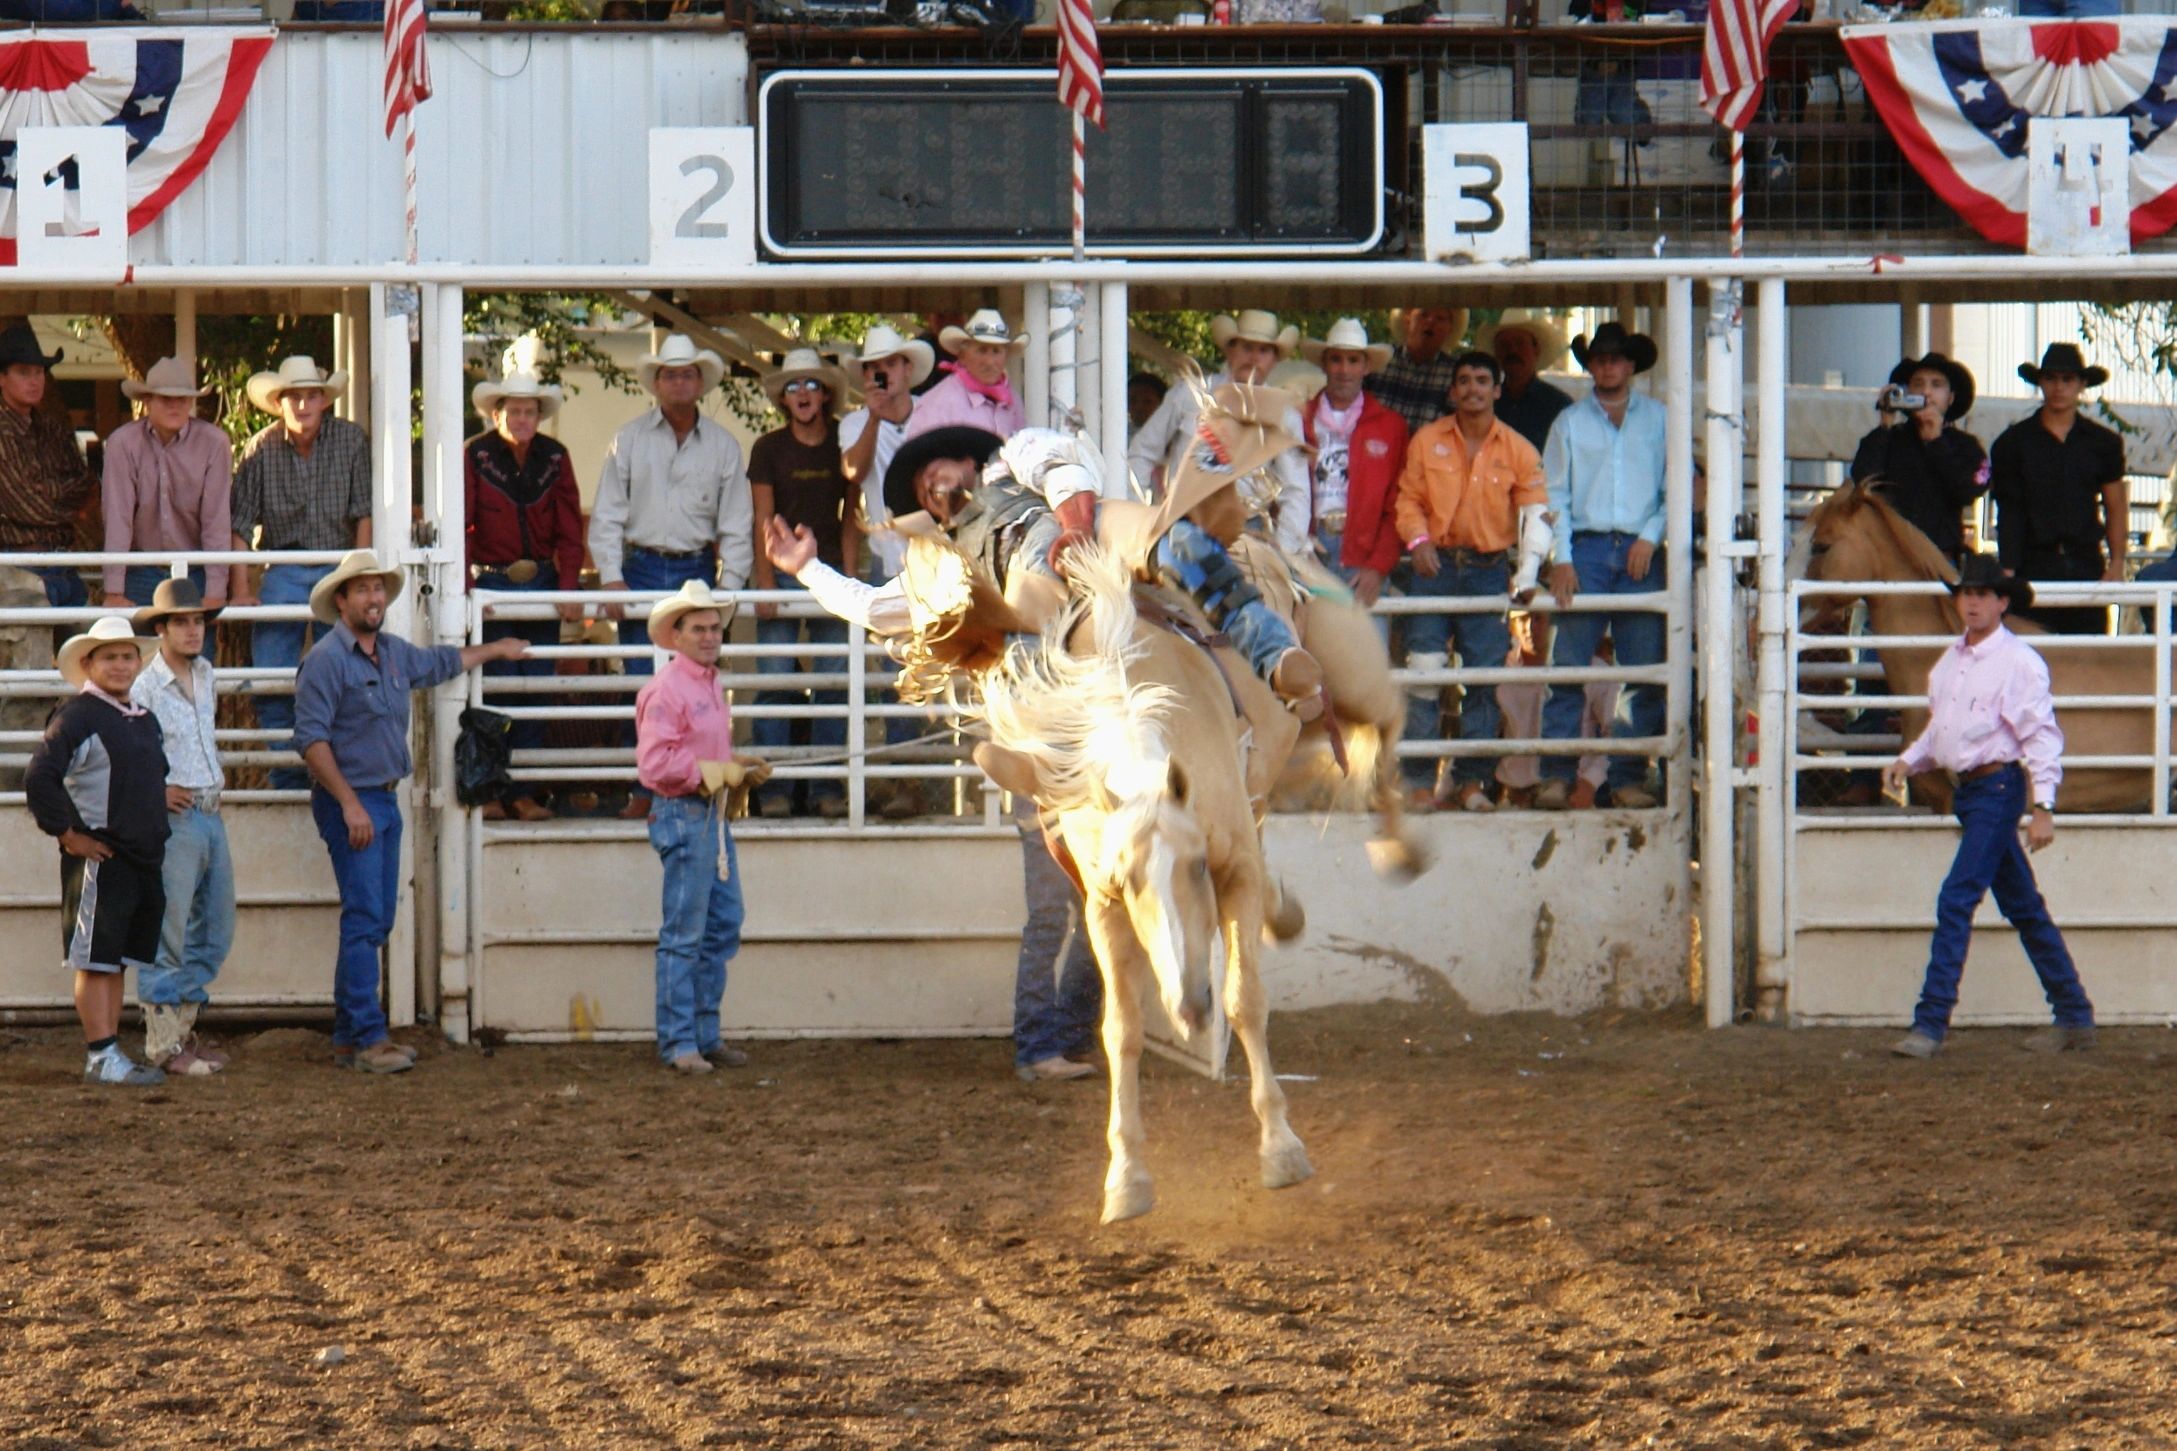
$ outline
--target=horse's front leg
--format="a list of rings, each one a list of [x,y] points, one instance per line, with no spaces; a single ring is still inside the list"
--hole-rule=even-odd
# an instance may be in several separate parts
[[[1139,1073],[1143,1039],[1143,990],[1150,975],[1148,963],[1123,904],[1113,897],[1097,894],[1090,899],[1085,915],[1104,981],[1103,1039],[1109,1067],[1110,1109],[1107,1138],[1111,1156],[1104,1188],[1102,1222],[1110,1223],[1142,1215],[1154,1207],[1153,1185],[1145,1163],[1139,1092]]]
[[[1259,865],[1235,869],[1219,889],[1227,951],[1226,1014],[1247,1055],[1251,1081],[1251,1103],[1259,1122],[1262,1183],[1272,1189],[1287,1187],[1310,1178],[1315,1173],[1305,1148],[1289,1124],[1285,1095],[1272,1070],[1267,1044],[1267,999],[1260,977],[1258,951],[1262,914],[1262,877]]]

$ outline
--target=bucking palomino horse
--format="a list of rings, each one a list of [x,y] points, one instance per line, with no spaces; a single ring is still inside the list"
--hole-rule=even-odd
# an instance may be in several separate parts
[[[1956,581],[1956,572],[1929,539],[1881,497],[1878,487],[1859,483],[1842,486],[1809,514],[1794,549],[1807,578],[1840,582]],[[2152,695],[2155,686],[2152,647],[2044,651],[2054,696]],[[2148,708],[2062,708],[2057,712],[2068,756],[2151,755],[2154,749],[2154,716]],[[2143,768],[2088,768],[2065,771],[2058,793],[2057,809],[2069,812],[2146,810],[2151,799],[2151,773]],[[1866,595],[1870,631],[1877,635],[1960,635],[1964,626],[1949,595]],[[1924,695],[1939,649],[1922,647],[1897,647],[1878,650],[1890,694]],[[1940,772],[1925,772],[1913,777],[1914,797],[1943,811],[1949,807],[1950,783]],[[1827,596],[1810,600],[1803,628],[1834,625],[1849,597]],[[1927,723],[1925,707],[1902,711],[1903,739],[1911,742]],[[2036,623],[2006,618],[2006,626],[2031,642],[2046,635]]]

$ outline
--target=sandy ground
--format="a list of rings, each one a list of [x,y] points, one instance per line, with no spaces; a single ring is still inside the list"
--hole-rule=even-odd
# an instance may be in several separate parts
[[[2177,1445],[2175,1033],[2111,1032],[2097,1052],[2047,1061],[2015,1051],[2016,1033],[1963,1034],[1937,1064],[1893,1063],[1876,1032],[1699,1031],[1684,1019],[1474,1020],[1423,1007],[1286,1015],[1272,1024],[1283,1070],[1320,1175],[1277,1195],[1256,1187],[1246,1094],[1152,1063],[1145,1095],[1161,1203],[1146,1221],[1099,1228],[1102,1095],[1094,1084],[1019,1086],[997,1042],[758,1044],[748,1071],[671,1080],[637,1046],[434,1051],[405,1079],[359,1079],[322,1065],[319,1036],[291,1028],[236,1039],[231,1073],[138,1096],[80,1087],[66,1033],[0,1031],[0,1443],[12,1447],[1083,1446],[2112,1447]]]

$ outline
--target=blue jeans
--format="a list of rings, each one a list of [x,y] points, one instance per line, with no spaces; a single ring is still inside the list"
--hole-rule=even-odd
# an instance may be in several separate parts
[[[367,1048],[389,1036],[387,1021],[379,1000],[382,952],[392,929],[399,897],[400,847],[403,825],[395,793],[391,786],[356,790],[357,798],[369,815],[375,832],[370,843],[358,851],[350,845],[340,803],[321,788],[311,791],[311,814],[330,855],[341,900],[339,949],[334,972],[335,1023],[332,1038],[336,1048]]]
[[[536,646],[554,646],[560,643],[559,623],[556,619],[511,621],[486,619],[481,639],[485,643],[514,636]],[[528,592],[557,590],[556,566],[545,564],[527,584],[516,584],[499,570],[479,570],[472,587],[480,590]],[[549,677],[556,674],[556,660],[532,657],[514,661],[492,660],[481,668],[486,677]],[[511,751],[542,749],[545,742],[545,724],[536,718],[516,716],[508,737]],[[533,782],[515,782],[504,795],[502,800],[534,799],[536,788]],[[543,697],[524,693],[504,702],[518,706],[543,705]]]
[[[708,552],[690,559],[668,559],[644,549],[630,547],[623,561],[623,581],[631,591],[675,591],[692,579],[714,586],[716,577],[715,558]],[[647,676],[653,673],[654,658],[647,630],[647,620],[630,619],[619,622],[618,631],[622,646],[641,646],[641,653],[621,660],[623,672],[631,676]],[[636,744],[636,728],[631,717],[623,726],[622,745],[632,750]],[[634,788],[637,795],[645,794],[640,786]]]
[[[68,567],[41,567],[30,567],[29,572],[39,577],[44,584],[49,605],[54,608],[73,608],[86,606],[89,602],[89,594],[79,571]]]
[[[2060,1027],[2091,1027],[2094,1013],[2060,933],[2048,912],[2017,829],[2029,786],[2025,770],[2015,764],[1989,776],[1958,782],[1952,808],[1963,832],[1952,866],[1938,893],[1935,928],[1922,992],[1914,1016],[1912,1027],[1940,1041],[1946,1034],[1957,997],[1976,911],[1984,895],[1992,888],[1999,908],[2017,932]]]
[[[1256,673],[1267,680],[1284,652],[1298,645],[1290,627],[1261,598],[1217,540],[1189,519],[1177,521],[1156,548],[1155,557],[1159,569],[1200,604],[1214,625],[1250,663]]]
[[[661,1061],[720,1047],[719,1011],[727,979],[727,963],[737,952],[745,914],[735,842],[719,807],[700,796],[658,797],[652,799],[648,828],[650,840],[663,865],[662,911],[656,956],[656,1040]],[[719,880],[720,850],[726,858],[726,880]]]
[[[759,645],[790,645],[800,643],[805,633],[810,645],[844,645],[848,633],[845,621],[826,615],[815,619],[779,618],[757,621],[756,636]],[[813,653],[801,659],[787,656],[759,656],[756,670],[762,676],[791,676],[798,673],[845,674],[847,666],[846,656]],[[844,689],[764,689],[757,693],[754,703],[765,706],[791,706],[803,703],[839,706],[847,701]],[[795,722],[785,718],[758,718],[752,722],[752,740],[757,753],[778,753],[790,744]],[[843,717],[810,719],[807,723],[809,745],[836,753],[845,747],[847,725]],[[843,785],[835,780],[808,781],[808,800],[843,797]],[[758,790],[758,799],[791,798],[796,782],[776,779]],[[782,589],[802,589],[795,579],[781,575],[777,586]]]
[[[138,999],[143,1004],[208,1003],[208,988],[228,956],[236,932],[235,880],[226,831],[221,816],[194,808],[170,816],[170,832],[161,869],[167,901],[155,964],[139,970]]]
[[[326,627],[311,622],[259,622],[252,627],[252,663],[257,669],[295,669],[304,655],[306,630],[311,643],[324,634]],[[257,592],[263,605],[307,605],[312,588],[332,571],[333,565],[274,564],[265,570]],[[292,732],[295,709],[292,695],[267,695],[254,696],[259,726],[267,731]],[[300,766],[280,766],[270,770],[270,785],[275,789],[297,790],[310,788],[308,772]],[[291,735],[267,742],[270,749],[292,749]]]
[[[1025,1066],[1056,1056],[1075,1056],[1091,1051],[1097,1038],[1103,983],[1083,919],[1081,892],[1048,852],[1032,805],[1019,812],[1027,915],[1017,964],[1014,1032],[1016,1065]]]
[[[1665,645],[1664,616],[1643,610],[1600,613],[1561,613],[1554,616],[1553,665],[1585,669],[1593,663],[1596,649],[1606,632],[1614,642],[1617,662],[1628,667],[1661,664]],[[1635,581],[1626,572],[1626,555],[1638,536],[1625,533],[1575,533],[1571,558],[1581,595],[1644,593],[1663,587],[1665,552],[1655,549],[1646,578]],[[1664,729],[1665,695],[1661,684],[1628,685],[1621,693],[1620,712],[1612,730],[1615,738],[1659,736]],[[1547,739],[1577,739],[1585,706],[1584,685],[1552,685],[1543,709],[1543,736]],[[1646,761],[1632,755],[1612,755],[1606,780],[1611,789],[1638,784],[1646,777]],[[1543,779],[1571,783],[1577,770],[1576,756],[1542,756],[1539,764]]]
[[[886,717],[883,722],[883,741],[889,745],[897,745],[923,734],[930,728],[925,721],[906,716]],[[874,664],[867,667],[869,679],[885,682],[882,689],[872,684],[865,693],[869,703],[891,706],[901,704],[896,691],[888,684],[893,675],[883,666]],[[865,582],[878,587],[885,585],[891,577],[883,572],[881,564],[873,558],[861,576]],[[864,733],[867,744],[875,745],[876,733],[873,728]],[[918,784],[911,781],[902,781],[908,785]]]
[[[1405,618],[1409,665],[1420,666],[1423,656],[1446,657],[1455,640],[1461,664],[1468,668],[1498,668],[1509,655],[1510,635],[1505,613],[1469,615],[1424,614]],[[1449,550],[1439,550],[1441,563],[1435,577],[1413,576],[1409,593],[1416,598],[1492,598],[1509,606],[1509,564],[1501,559],[1493,563],[1457,563],[1463,556]],[[1501,735],[1501,715],[1493,685],[1463,686],[1460,733],[1462,740],[1495,740]],[[1415,687],[1409,694],[1404,740],[1435,740],[1439,724],[1438,687]],[[1496,761],[1486,756],[1454,757],[1453,779],[1486,784],[1493,780]],[[1409,781],[1425,786],[1433,777],[1435,761],[1415,757],[1402,763]]]
[[[131,603],[141,608],[152,605],[157,586],[172,575],[169,569],[156,566],[129,566],[125,568],[123,593]],[[202,594],[207,576],[203,566],[192,566],[187,574]]]

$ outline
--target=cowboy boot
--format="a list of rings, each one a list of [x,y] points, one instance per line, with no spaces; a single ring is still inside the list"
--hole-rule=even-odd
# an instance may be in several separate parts
[[[229,1061],[228,1055],[211,1049],[196,1034],[196,1022],[202,1005],[194,1003],[184,1003],[178,1008],[182,1019],[183,1047],[197,1058],[209,1064],[214,1072],[225,1069]]]
[[[168,1004],[142,1004],[144,1028],[144,1060],[153,1067],[160,1067],[181,1051],[184,1033],[179,1007]]]
[[[1323,671],[1318,661],[1303,648],[1296,646],[1286,650],[1277,660],[1268,682],[1279,696],[1291,706],[1318,699],[1323,688]]]

